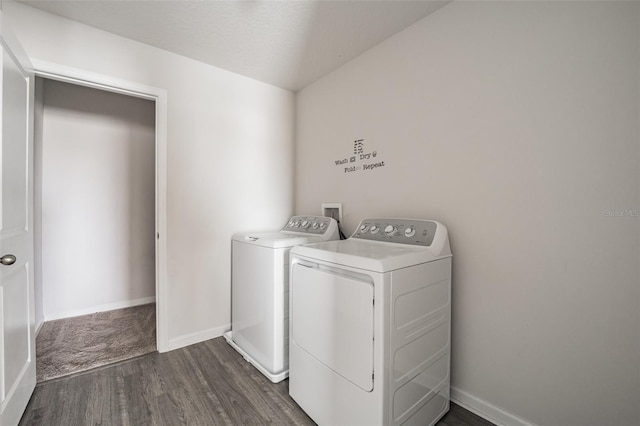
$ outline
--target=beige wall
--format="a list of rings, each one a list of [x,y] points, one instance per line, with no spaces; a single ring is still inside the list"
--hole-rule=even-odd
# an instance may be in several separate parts
[[[155,104],[151,101],[45,79],[42,97],[43,104],[41,141],[35,145],[42,150],[37,156],[42,158],[40,180],[34,184],[41,186],[41,247],[42,307],[45,321],[149,302],[155,297]]]
[[[168,346],[175,347],[220,335],[230,327],[230,241],[232,233],[252,229],[268,229],[280,227],[293,212],[294,93],[171,53],[123,38],[10,1],[3,1],[3,11],[30,58],[166,90],[168,107],[167,138],[167,270]]]
[[[455,397],[506,423],[529,422],[544,425],[640,425],[640,309],[639,124],[640,4],[608,2],[454,2],[298,93],[297,100],[296,212],[318,212],[322,202],[343,202],[345,232],[353,232],[358,221],[366,216],[433,218],[449,226],[453,256],[452,383]],[[362,139],[362,153],[377,153],[375,160],[357,160],[352,166],[384,162],[384,167],[348,172],[334,162],[353,155],[354,141]]]

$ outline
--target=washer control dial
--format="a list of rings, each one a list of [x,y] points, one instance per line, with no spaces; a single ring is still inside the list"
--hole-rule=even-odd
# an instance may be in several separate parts
[[[414,236],[416,232],[414,227],[412,226],[410,226],[406,228],[404,232],[405,237],[410,237]]]
[[[304,220],[301,225],[302,228],[306,228],[310,225],[309,221],[305,220]]]
[[[372,225],[370,229],[371,234],[375,234],[374,235],[378,233],[380,229],[379,226],[375,225]]]
[[[384,231],[387,236],[392,237],[397,234],[398,230],[399,229],[395,226],[393,225],[389,225],[385,227]]]
[[[364,234],[365,233],[369,231],[369,225],[365,225],[367,224],[360,226],[360,233]]]

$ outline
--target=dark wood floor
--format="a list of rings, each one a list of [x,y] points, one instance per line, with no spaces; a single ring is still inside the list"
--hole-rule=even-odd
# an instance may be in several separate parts
[[[288,380],[274,385],[248,363],[221,338],[211,340],[163,354],[153,353],[131,360],[72,376],[55,379],[38,385],[19,425],[168,425],[311,425],[315,424],[288,395]],[[439,426],[487,426],[492,424],[452,403],[450,412],[439,422]]]

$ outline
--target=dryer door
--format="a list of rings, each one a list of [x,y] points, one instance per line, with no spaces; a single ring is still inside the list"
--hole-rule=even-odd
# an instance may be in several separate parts
[[[301,348],[326,366],[367,392],[373,390],[374,286],[364,275],[362,280],[343,275],[338,271],[323,270],[296,263],[292,268],[291,291],[291,329],[293,343]]]

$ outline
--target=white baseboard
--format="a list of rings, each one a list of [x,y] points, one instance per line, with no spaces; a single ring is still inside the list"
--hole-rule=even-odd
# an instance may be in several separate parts
[[[223,334],[231,329],[231,323],[226,325],[222,326],[178,337],[179,338],[169,339],[167,346],[166,351],[170,351],[215,338],[223,336]]]
[[[94,313],[107,311],[142,305],[155,302],[156,300],[155,296],[143,298],[133,300],[129,300],[106,304],[76,310],[64,311],[46,314],[44,320],[45,322],[59,319],[75,317]]]
[[[44,320],[42,320],[42,321],[36,324],[35,331],[35,336],[37,337],[44,323]]]
[[[479,416],[493,423],[498,426],[536,426],[534,423],[508,412],[490,403],[452,386],[451,389],[451,400],[458,405]]]

